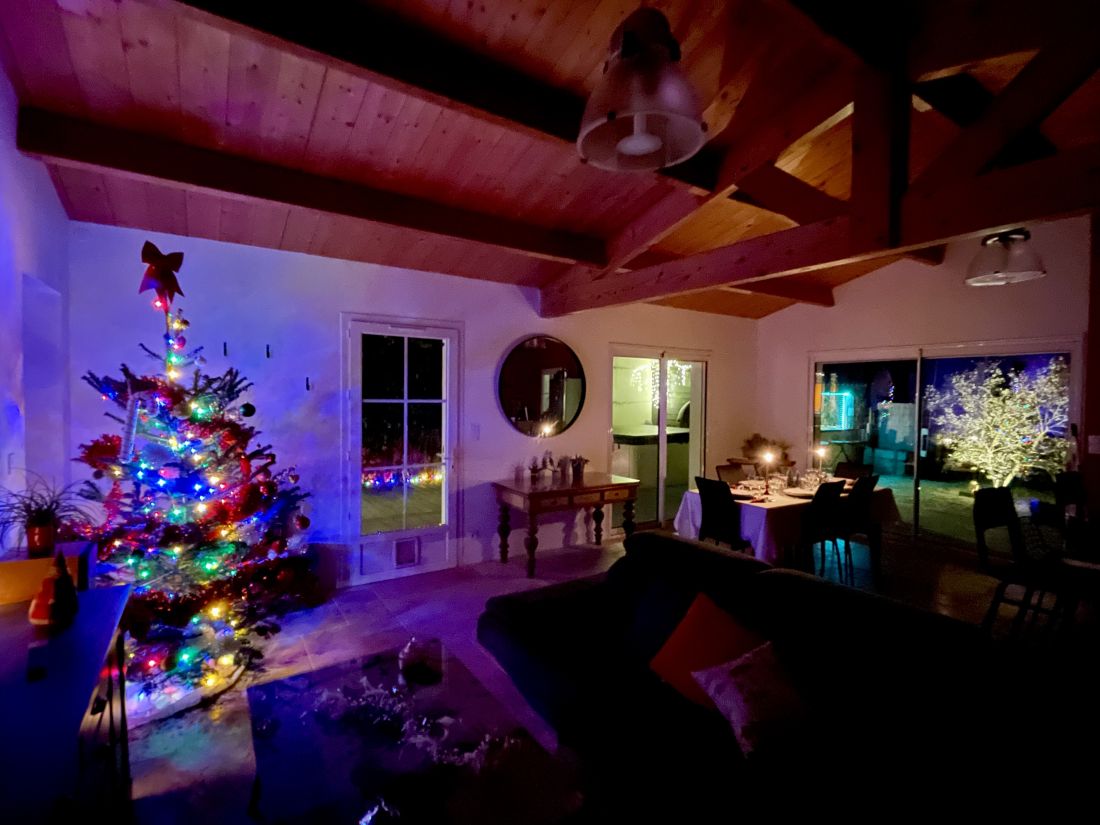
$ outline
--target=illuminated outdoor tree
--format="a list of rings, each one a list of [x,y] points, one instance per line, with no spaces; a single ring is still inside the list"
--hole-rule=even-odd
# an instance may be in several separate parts
[[[947,389],[926,388],[926,394],[932,422],[940,427],[938,442],[948,450],[947,466],[959,469],[976,470],[996,486],[1006,487],[1015,479],[1045,473],[1052,476],[1065,469],[1069,446],[1065,438],[1068,427],[1068,367],[1062,358],[1056,358],[1039,370],[1004,371],[998,363],[988,363],[951,375]]]

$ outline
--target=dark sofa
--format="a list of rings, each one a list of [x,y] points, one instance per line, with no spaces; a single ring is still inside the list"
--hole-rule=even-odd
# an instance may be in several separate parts
[[[576,753],[585,777],[591,822],[633,817],[646,821],[691,821],[735,806],[765,805],[771,810],[812,800],[815,808],[901,793],[928,803],[930,796],[987,795],[1000,785],[1012,788],[1011,760],[1047,753],[1055,746],[1034,734],[1048,730],[1017,694],[1034,680],[1020,679],[975,626],[793,571],[773,569],[751,557],[659,532],[643,532],[626,540],[627,553],[604,575],[491,599],[478,623],[478,639],[497,659],[530,703],[557,731],[560,745]],[[685,699],[649,670],[649,663],[699,593],[705,593],[724,609],[771,641],[813,716],[797,746],[765,760],[743,758],[724,717]]]

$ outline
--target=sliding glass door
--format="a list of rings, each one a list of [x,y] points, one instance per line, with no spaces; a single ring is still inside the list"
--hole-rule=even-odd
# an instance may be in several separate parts
[[[864,471],[880,475],[879,486],[892,489],[904,523],[914,525],[914,479],[915,427],[918,363],[916,358],[851,362],[820,362],[815,365],[813,401],[813,444],[816,450],[806,457],[806,466],[818,465],[832,472]]]
[[[652,356],[618,355],[613,357],[611,451],[611,472],[641,480],[635,518],[639,525],[659,525],[673,518],[685,491],[694,486],[694,476],[703,475],[706,362],[700,359],[672,358],[666,352]],[[615,511],[612,526],[621,525],[621,513]]]
[[[913,349],[913,357],[869,360],[818,360],[814,365],[812,403],[812,450],[805,463],[817,462],[833,473],[870,472],[880,476],[879,486],[891,488],[905,524],[915,532],[970,543],[974,541],[972,507],[974,489],[987,486],[1009,486],[1021,509],[1033,501],[1053,500],[1053,476],[1073,464],[1076,447],[1071,430],[1074,405],[1070,347],[1006,354],[1014,348],[1007,344],[998,352],[993,346],[942,348],[929,352]]]
[[[964,541],[973,541],[972,501],[975,488],[988,486],[1006,486],[1012,490],[1014,498],[1023,506],[1032,501],[1053,501],[1053,477],[1067,468],[1073,449],[1070,430],[1070,352],[1054,352],[1004,356],[924,358],[921,365],[922,400],[919,435],[920,513],[919,526],[922,532]]]

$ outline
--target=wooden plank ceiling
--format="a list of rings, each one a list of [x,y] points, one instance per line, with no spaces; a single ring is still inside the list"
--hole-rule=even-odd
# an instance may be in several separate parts
[[[0,56],[21,100],[19,145],[43,160],[71,218],[539,287],[660,264],[846,213],[852,190],[854,77],[875,56],[835,20],[793,0],[665,0],[653,4],[666,13],[683,48],[685,69],[703,96],[712,141],[694,161],[660,174],[614,174],[580,163],[572,144],[584,99],[599,78],[611,32],[637,5],[637,0],[497,0],[479,3],[409,0],[350,3],[314,0],[306,12],[296,5],[159,0],[0,0]],[[942,16],[957,28],[947,48],[932,19],[915,28],[911,66],[933,51],[915,84],[908,145],[909,176],[916,179],[1033,59],[1045,33],[1004,35],[1005,46],[967,49],[967,37],[981,31],[984,19],[959,19],[954,5]],[[832,288],[897,259],[901,253],[786,277],[655,298],[663,304],[754,319],[801,301],[830,305]],[[1093,76],[1029,134],[1021,152],[1040,156],[1100,142],[1100,82]]]

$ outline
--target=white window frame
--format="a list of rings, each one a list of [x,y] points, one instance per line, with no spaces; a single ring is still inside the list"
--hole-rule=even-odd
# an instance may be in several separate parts
[[[344,463],[341,516],[345,544],[358,550],[363,544],[383,537],[392,541],[421,536],[442,536],[448,543],[448,566],[462,564],[463,511],[462,452],[462,389],[464,323],[457,321],[440,320],[341,312],[342,400],[342,436],[341,453]],[[444,524],[438,527],[424,527],[370,534],[362,533],[360,492],[361,464],[361,397],[360,376],[355,374],[356,353],[360,343],[357,335],[364,326],[371,327],[370,334],[444,339],[448,340],[444,395],[444,454],[442,462],[445,472]],[[414,573],[438,569],[440,564],[423,568],[410,568],[405,572]],[[401,571],[395,570],[393,575],[402,575]]]

